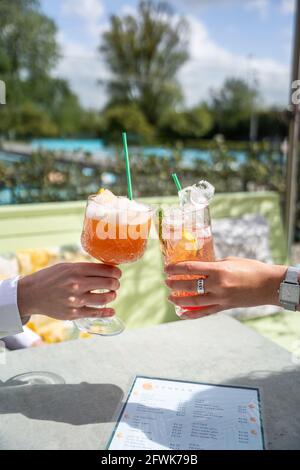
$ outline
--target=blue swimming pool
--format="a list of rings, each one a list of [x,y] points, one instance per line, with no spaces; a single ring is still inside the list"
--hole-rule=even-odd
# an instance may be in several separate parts
[[[109,158],[115,154],[115,152],[112,148],[105,145],[102,139],[33,139],[31,142],[32,147],[37,150],[39,149],[51,151],[70,152],[78,152],[78,151]],[[182,150],[181,153],[184,164],[189,165],[195,160],[200,160],[207,161],[211,160],[212,154],[210,150],[188,148]],[[172,148],[149,146],[150,147],[132,148],[132,152],[142,152],[146,156],[153,156],[161,158],[171,158],[173,154]],[[239,164],[245,161],[246,153],[239,151],[232,151],[231,153],[236,159]]]
[[[52,151],[61,151],[72,152],[77,151],[88,152],[93,154],[105,149],[104,142],[100,139],[61,139],[35,139],[31,141],[31,145],[35,150],[40,149]]]

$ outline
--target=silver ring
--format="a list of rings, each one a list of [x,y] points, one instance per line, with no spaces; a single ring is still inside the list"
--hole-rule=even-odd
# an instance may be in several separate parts
[[[205,294],[205,292],[204,279],[202,278],[197,280],[197,293],[201,295]]]

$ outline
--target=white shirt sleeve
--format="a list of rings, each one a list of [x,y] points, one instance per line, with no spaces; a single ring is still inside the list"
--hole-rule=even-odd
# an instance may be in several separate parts
[[[0,338],[17,334],[22,332],[23,330],[21,319],[19,312],[17,301],[17,291],[18,277],[1,281],[0,282]]]
[[[4,343],[9,350],[16,350],[21,349],[28,348],[32,347],[35,343],[40,342],[42,341],[41,337],[36,333],[27,327],[25,325],[23,328],[23,332],[16,335],[6,337],[3,339]]]

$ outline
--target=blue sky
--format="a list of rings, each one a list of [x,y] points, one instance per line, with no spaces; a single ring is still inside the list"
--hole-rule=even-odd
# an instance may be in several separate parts
[[[209,97],[209,89],[220,87],[227,76],[234,76],[250,80],[257,80],[264,104],[287,104],[288,94],[295,1],[291,0],[172,0],[168,2],[173,6],[176,13],[184,15],[190,23],[189,61],[180,71],[178,77],[183,86],[186,104],[193,105]],[[97,85],[97,80],[106,78],[109,74],[105,64],[96,51],[101,33],[107,28],[110,14],[115,13],[123,14],[127,12],[135,13],[138,0],[41,0],[43,11],[54,19],[59,29],[58,37],[63,55],[55,73],[68,79],[84,105],[88,107],[102,107],[106,100],[105,90]]]

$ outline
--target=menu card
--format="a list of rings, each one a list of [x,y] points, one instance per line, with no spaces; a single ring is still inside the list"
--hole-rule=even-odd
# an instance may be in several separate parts
[[[117,422],[108,446],[108,450],[228,450],[264,450],[264,443],[260,409],[259,389],[207,384],[138,376],[135,379]]]

